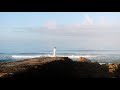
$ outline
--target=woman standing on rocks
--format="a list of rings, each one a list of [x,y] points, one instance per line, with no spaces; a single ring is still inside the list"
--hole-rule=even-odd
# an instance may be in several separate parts
[[[56,47],[54,47],[53,53],[53,57],[56,57]]]

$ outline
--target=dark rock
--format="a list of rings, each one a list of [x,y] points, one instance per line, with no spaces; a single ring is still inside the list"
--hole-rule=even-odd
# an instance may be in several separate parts
[[[63,80],[67,79],[68,80],[73,79],[77,79],[77,80],[81,78],[107,78],[112,77],[114,76],[110,76],[109,69],[114,68],[114,72],[118,70],[114,64],[113,64],[109,66],[105,65],[101,65],[97,62],[92,62],[88,59],[81,57],[79,62],[75,61],[73,61],[67,57],[49,57],[45,58],[39,58],[29,59],[21,61],[11,62],[13,63],[6,63],[6,68],[4,64],[4,68],[0,70],[1,76],[7,73],[8,75],[3,76],[4,78],[17,79],[29,79],[34,78],[42,80],[46,80],[50,79],[51,80],[56,79]],[[115,76],[118,76],[118,74],[117,72]],[[9,64],[13,65],[8,67]],[[11,73],[13,74],[10,74]]]

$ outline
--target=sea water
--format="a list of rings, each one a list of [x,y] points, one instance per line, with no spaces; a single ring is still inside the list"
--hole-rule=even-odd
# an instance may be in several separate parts
[[[60,57],[68,57],[75,61],[79,60],[80,57],[84,57],[89,59],[94,62],[105,63],[120,62],[120,50],[57,50],[56,53],[57,56]],[[53,50],[41,50],[38,52],[22,52],[6,53],[0,53],[0,62],[11,62],[21,60],[32,58],[41,57],[52,57],[53,55]]]

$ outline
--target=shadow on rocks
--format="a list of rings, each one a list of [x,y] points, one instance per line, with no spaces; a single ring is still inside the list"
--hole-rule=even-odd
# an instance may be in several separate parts
[[[36,65],[33,67],[31,67],[25,71],[24,72],[14,73],[15,74],[9,77],[6,78],[9,79],[25,79],[23,80],[27,79],[48,80],[78,80],[82,78],[109,78],[108,67],[105,65],[100,65],[99,63],[95,62],[94,63],[90,62],[85,62],[73,61],[68,58],[69,59],[65,60],[54,61],[41,65]]]

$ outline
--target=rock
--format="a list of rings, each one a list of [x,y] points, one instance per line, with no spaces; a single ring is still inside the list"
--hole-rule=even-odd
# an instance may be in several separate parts
[[[91,61],[89,59],[82,57],[80,57],[80,62],[89,62],[90,64]]]
[[[118,65],[116,64],[112,64],[114,63],[108,65],[108,66],[110,74],[111,73],[113,73],[118,69]]]
[[[7,73],[0,73],[0,77],[4,77],[2,76],[9,74]]]

